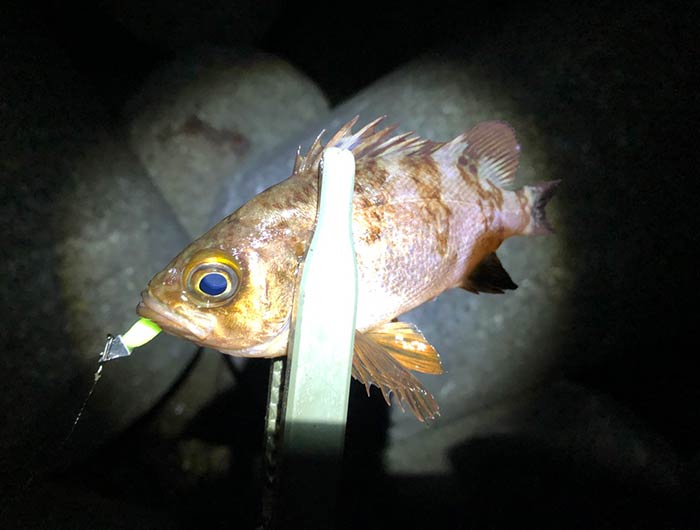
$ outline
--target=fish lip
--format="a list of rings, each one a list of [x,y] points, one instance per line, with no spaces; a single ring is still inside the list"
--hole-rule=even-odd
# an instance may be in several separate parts
[[[195,324],[192,321],[170,309],[169,307],[145,290],[141,294],[142,299],[137,306],[137,312],[143,317],[154,321],[158,324],[162,323],[165,328],[169,327],[174,328],[179,331],[183,331],[195,338],[199,340],[205,340],[209,334],[209,330]]]

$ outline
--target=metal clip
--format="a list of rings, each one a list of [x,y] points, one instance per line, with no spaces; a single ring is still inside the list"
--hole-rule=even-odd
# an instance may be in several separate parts
[[[108,333],[106,343],[100,357],[100,362],[103,363],[118,358],[129,356],[132,352],[124,343],[121,335],[113,336]]]

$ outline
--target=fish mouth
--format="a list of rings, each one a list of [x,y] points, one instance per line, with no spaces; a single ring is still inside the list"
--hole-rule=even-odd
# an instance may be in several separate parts
[[[152,320],[163,329],[196,341],[201,341],[207,339],[213,328],[213,322],[202,322],[201,325],[173,310],[165,304],[153,296],[145,289],[141,294],[142,299],[137,307],[137,313],[143,317]]]
[[[153,321],[165,331],[203,346],[213,348],[223,353],[235,356],[248,357],[273,357],[286,354],[288,334],[291,318],[288,316],[275,335],[264,342],[255,345],[237,349],[228,347],[210,335],[216,324],[215,320],[203,313],[194,313],[189,318],[179,313],[152,295],[147,289],[140,294],[142,299],[137,307],[137,313],[143,317]]]

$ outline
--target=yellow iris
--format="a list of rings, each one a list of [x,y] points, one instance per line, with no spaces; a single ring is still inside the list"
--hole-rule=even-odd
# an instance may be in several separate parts
[[[209,249],[198,253],[194,256],[185,270],[186,286],[189,291],[208,306],[225,302],[233,296],[238,288],[240,273],[240,267],[231,257],[216,249]]]

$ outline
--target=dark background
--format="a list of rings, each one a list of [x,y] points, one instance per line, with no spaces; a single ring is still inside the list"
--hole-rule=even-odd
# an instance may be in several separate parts
[[[499,68],[509,82],[555,85],[576,97],[573,127],[604,138],[609,123],[633,123],[626,132],[638,149],[621,157],[611,144],[600,166],[626,179],[606,187],[610,209],[586,223],[587,211],[573,212],[582,220],[577,228],[584,248],[596,248],[605,256],[602,263],[623,261],[626,267],[582,279],[581,307],[606,330],[605,321],[616,322],[609,335],[589,337],[592,349],[598,346],[607,354],[587,366],[565,371],[566,380],[607,397],[663,442],[662,458],[672,454],[671,486],[643,484],[573,464],[544,445],[509,439],[469,440],[452,454],[454,476],[447,481],[439,477],[393,478],[382,474],[379,456],[387,421],[380,398],[366,402],[368,420],[359,412],[349,426],[349,460],[343,504],[349,512],[348,525],[421,527],[427,524],[472,528],[539,527],[695,528],[700,475],[699,386],[695,369],[698,271],[694,256],[697,245],[697,85],[695,81],[697,16],[693,5],[653,3],[625,6],[610,1],[575,7],[522,2],[430,3],[417,6],[347,3],[343,20],[331,13],[336,6],[267,3],[239,10],[251,20],[247,37],[231,36],[221,18],[203,17],[206,30],[172,34],[159,25],[206,11],[183,3],[163,12],[153,31],[140,31],[141,25],[125,23],[122,17],[147,16],[134,5],[119,10],[108,2],[30,4],[3,7],[3,53],[13,45],[12,35],[37,35],[64,51],[80,79],[106,108],[112,121],[120,122],[124,105],[152,71],[186,49],[202,45],[250,45],[282,57],[311,77],[336,105],[417,54],[434,49],[487,48],[495,35],[514,46],[529,46],[517,35],[570,35],[572,43],[610,48],[610,63],[586,65],[591,72],[616,73],[587,94],[554,68],[550,79],[530,80],[528,73],[538,58],[508,50]],[[144,527],[250,527],[255,512],[232,507],[256,504],[260,477],[236,475],[196,484],[174,484],[149,458],[169,458],[167,447],[149,435],[148,424],[158,412],[157,407],[114,442],[78,462],[32,480],[52,484],[50,527],[60,527],[61,511],[101,509],[89,494],[81,501],[79,492],[90,491],[128,506],[130,522],[144,514]],[[235,391],[252,398],[239,419],[252,430],[260,429],[265,397],[259,386],[268,377],[265,366],[248,367]],[[232,435],[216,423],[240,397],[230,396],[206,409],[191,430],[204,438],[227,444]],[[12,501],[11,515],[37,503],[32,484]],[[252,437],[238,453],[243,460],[259,458],[259,440]],[[23,196],[6,182],[2,207]],[[593,285],[610,298],[588,300],[584,286]],[[624,227],[619,226],[618,210],[625,212]],[[42,47],[24,52],[41,57]],[[637,242],[634,249],[624,243],[627,237]],[[75,493],[60,495],[62,484]],[[555,112],[542,100],[543,112]],[[0,101],[11,112],[12,101]],[[32,97],[51,97],[38,91]],[[595,99],[603,93],[605,105]]]

